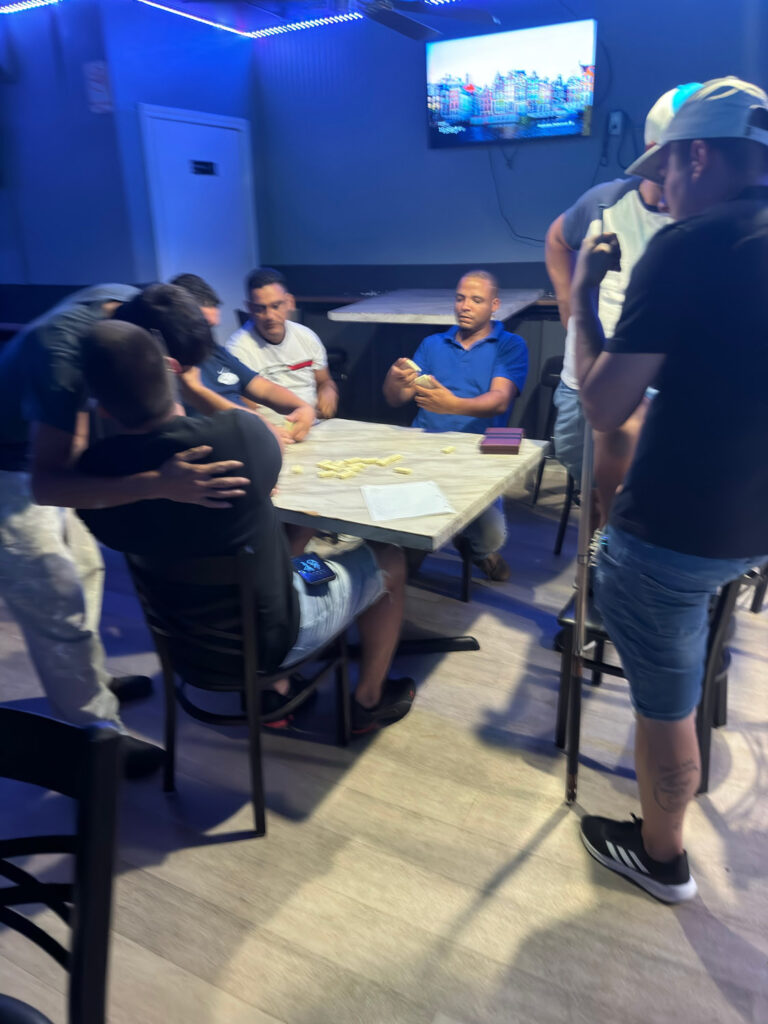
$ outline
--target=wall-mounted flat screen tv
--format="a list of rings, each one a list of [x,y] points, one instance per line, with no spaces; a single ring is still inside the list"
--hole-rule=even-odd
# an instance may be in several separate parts
[[[590,134],[594,90],[596,23],[592,19],[427,43],[427,98],[430,145],[440,147],[509,142],[526,139]]]

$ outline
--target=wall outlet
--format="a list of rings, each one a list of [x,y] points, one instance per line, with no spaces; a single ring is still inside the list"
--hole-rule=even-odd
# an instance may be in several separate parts
[[[624,114],[620,111],[612,111],[609,115],[608,131],[609,135],[617,136],[621,134],[622,130]]]

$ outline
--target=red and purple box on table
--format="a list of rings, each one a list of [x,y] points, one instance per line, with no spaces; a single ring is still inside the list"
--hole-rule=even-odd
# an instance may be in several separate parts
[[[491,453],[518,454],[525,431],[521,428],[488,427],[479,446],[480,453]]]

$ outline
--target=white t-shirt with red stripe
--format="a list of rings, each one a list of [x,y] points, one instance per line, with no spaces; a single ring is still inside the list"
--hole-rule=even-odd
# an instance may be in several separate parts
[[[237,359],[266,379],[286,388],[311,405],[316,406],[317,391],[315,372],[327,368],[327,356],[323,345],[318,336],[306,326],[290,321],[285,321],[285,336],[282,342],[274,344],[266,340],[258,333],[252,321],[249,321],[229,338],[226,347]]]

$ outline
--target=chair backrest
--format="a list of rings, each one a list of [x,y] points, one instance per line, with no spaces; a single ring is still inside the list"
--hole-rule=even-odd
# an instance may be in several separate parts
[[[0,888],[0,922],[38,944],[69,972],[69,1021],[73,1024],[102,1024],[105,1018],[108,952],[116,823],[116,801],[120,772],[120,733],[107,724],[81,728],[17,709],[0,707],[0,777],[21,781],[68,796],[77,802],[76,828],[73,834],[4,838],[0,839],[0,875],[11,884]],[[74,855],[73,884],[43,882],[11,860],[40,854]],[[72,927],[69,951],[40,926],[13,908],[32,904],[45,905]]]
[[[255,554],[244,549],[236,555],[172,560],[155,557],[125,555],[142,609],[161,661],[169,663],[180,677],[193,685],[207,689],[243,690],[247,679],[255,681],[258,670],[257,610],[253,586]],[[181,610],[174,596],[182,585],[189,599]]]
[[[328,368],[332,378],[338,384],[344,383],[348,378],[347,370],[348,360],[348,352],[344,349],[338,346],[326,347],[326,354],[328,362]]]
[[[538,382],[530,394],[520,420],[520,424],[523,428],[527,437],[549,440],[553,431],[556,413],[554,402],[554,392],[559,381],[563,363],[563,355],[558,355],[547,358],[542,366]]]

